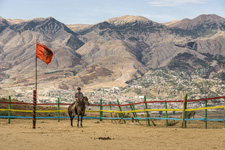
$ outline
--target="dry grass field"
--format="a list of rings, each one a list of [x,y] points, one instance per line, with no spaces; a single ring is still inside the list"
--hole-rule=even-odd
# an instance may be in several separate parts
[[[112,124],[110,120],[100,122],[97,120],[84,120],[83,124],[84,128],[70,127],[69,119],[65,119],[58,122],[55,120],[37,120],[37,129],[32,129],[32,119],[12,119],[10,124],[7,123],[7,119],[0,119],[0,150],[7,150],[15,149],[22,150],[43,150],[58,149],[63,150],[78,149],[89,150],[87,149],[96,150],[106,149],[109,150],[113,149],[122,150],[130,149],[149,150],[151,149],[156,150],[204,150],[210,150],[214,149],[219,150],[224,150],[225,144],[225,130],[222,122],[209,122],[208,127],[211,129],[204,129],[204,122],[198,121],[187,122],[188,128],[184,129],[180,128],[182,122],[176,122],[173,126],[165,127],[165,121],[155,121],[157,126],[153,126],[147,127],[145,121],[141,121],[141,123],[133,123],[129,120],[125,125],[114,121]],[[174,124],[171,120],[169,123]],[[73,125],[77,125],[75,121]]]

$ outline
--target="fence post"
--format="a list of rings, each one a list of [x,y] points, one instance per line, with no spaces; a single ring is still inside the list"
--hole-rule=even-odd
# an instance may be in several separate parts
[[[185,119],[187,116],[185,109],[187,108],[186,102],[187,100],[187,93],[186,95],[183,102],[183,107],[182,120],[182,129],[184,126],[184,124],[186,129],[186,123]]]
[[[8,112],[8,123],[10,123],[10,119],[11,113],[10,108],[11,110],[11,96],[9,96],[9,103],[8,107],[9,111]]]
[[[133,104],[132,106],[133,110],[135,111],[136,110]],[[137,114],[138,113],[134,112],[136,118],[138,118]],[[138,120],[137,120],[138,122],[140,121]]]
[[[224,119],[223,124],[224,122],[224,129],[225,127],[225,107],[224,110]],[[224,100],[224,107],[225,105],[225,98]]]
[[[166,119],[166,127],[168,127],[168,119]],[[166,118],[168,118],[167,110],[165,112]],[[167,103],[166,101],[165,104],[165,109],[167,109]]]
[[[100,99],[100,121],[102,121],[103,114],[102,109],[103,109],[102,104],[102,99]]]
[[[111,123],[113,123],[112,116],[112,111],[111,114]],[[110,112],[112,110],[111,107],[111,102],[109,102],[110,106]]]
[[[207,109],[205,109],[205,129],[207,129]],[[205,100],[205,108],[207,108],[207,100]]]
[[[185,99],[186,99],[185,102],[185,110],[187,109],[187,93]],[[187,116],[187,111],[185,111],[185,118],[186,120]],[[185,128],[187,128],[187,121],[185,120],[185,124]]]
[[[148,111],[146,111],[146,115],[148,119],[149,116]],[[148,126],[150,126],[150,121],[151,120],[147,119],[148,123]],[[147,104],[148,103],[145,103],[145,109],[148,109]],[[145,94],[144,98],[144,102],[146,102],[146,96]]]
[[[58,100],[58,122],[60,122],[60,114],[59,110],[60,110],[59,97]]]
[[[144,112],[144,116],[146,125],[147,125],[147,118],[145,109],[145,105],[146,104],[142,103]]]
[[[134,109],[133,105],[130,105],[131,111],[135,111],[135,107]],[[133,118],[136,118],[137,117],[136,112],[132,112],[133,114]],[[139,120],[135,119],[136,122],[139,122]],[[131,104],[130,100],[129,103],[130,104]]]
[[[120,110],[121,111],[122,111],[122,110],[121,106],[118,106]],[[118,105],[120,105],[118,98],[117,101]],[[121,112],[122,117],[123,118],[124,118],[124,114],[122,113]],[[126,120],[123,119],[124,123],[126,123]]]
[[[224,129],[225,127],[225,107],[224,109]],[[224,107],[225,105],[225,98],[224,100]]]
[[[130,105],[131,112],[132,111],[133,111],[132,105]],[[133,114],[133,118],[135,118],[135,116],[134,112],[131,113]],[[130,104],[131,104],[130,100],[129,103]],[[132,121],[133,123],[133,120]]]

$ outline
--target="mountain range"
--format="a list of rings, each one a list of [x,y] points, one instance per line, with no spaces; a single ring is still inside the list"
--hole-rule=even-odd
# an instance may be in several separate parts
[[[119,87],[125,87],[131,82],[155,70],[163,68],[179,72],[185,72],[190,73],[200,70],[199,77],[207,79],[211,78],[224,71],[225,65],[225,18],[212,14],[208,15],[201,15],[193,19],[186,19],[173,21],[166,23],[158,23],[141,16],[134,16],[128,15],[109,19],[93,25],[81,24],[66,25],[51,17],[47,18],[38,18],[31,20],[7,19],[0,17],[0,90],[5,90],[10,87],[25,86],[34,87],[35,61],[35,47],[36,41],[47,46],[53,51],[54,55],[52,62],[48,65],[38,60],[38,78],[39,84],[43,87],[72,90],[79,86],[89,89],[103,88],[116,86]],[[225,79],[225,77],[220,78]]]

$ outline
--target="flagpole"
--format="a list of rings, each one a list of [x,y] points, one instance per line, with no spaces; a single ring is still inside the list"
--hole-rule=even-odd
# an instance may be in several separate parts
[[[36,39],[36,47],[35,64],[35,90],[33,90],[33,129],[37,128],[36,127],[36,111],[37,95],[37,58],[38,58],[43,61],[47,64],[49,64],[51,61],[53,56],[53,52],[47,47],[44,45],[38,43]]]
[[[37,93],[37,58],[35,54],[35,89]]]
[[[37,94],[37,61],[36,52],[35,54],[35,90],[33,92],[33,129],[37,128],[36,127],[36,108]]]

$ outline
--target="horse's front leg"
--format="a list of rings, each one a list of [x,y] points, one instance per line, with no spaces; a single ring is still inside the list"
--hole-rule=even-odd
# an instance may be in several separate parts
[[[71,123],[72,128],[73,126],[73,120],[74,116],[72,116],[70,117]]]
[[[79,116],[78,114],[77,121],[77,127],[79,127]]]
[[[83,114],[81,116],[81,128],[82,126]]]

